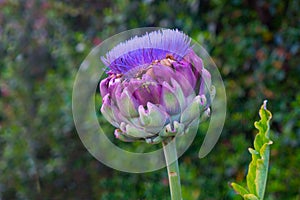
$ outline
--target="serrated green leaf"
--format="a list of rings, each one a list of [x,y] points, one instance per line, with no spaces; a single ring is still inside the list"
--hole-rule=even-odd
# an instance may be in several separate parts
[[[256,195],[260,198],[258,199],[263,199],[265,191],[267,179],[269,163],[270,147],[272,143],[269,138],[270,120],[272,118],[272,114],[267,110],[266,105],[266,100],[259,111],[260,118],[261,117],[260,121],[256,122],[255,126],[258,130],[259,131],[255,138],[254,142],[255,150],[259,152],[260,154],[260,158],[255,161],[251,162],[256,162],[255,177],[255,182],[251,184],[255,184],[256,190]]]
[[[250,148],[247,150],[251,153],[249,154],[255,155],[259,155],[259,151],[258,153],[255,149]]]
[[[250,193],[256,195],[257,195],[256,191],[256,187],[254,183],[255,182],[256,174],[257,162],[256,162],[258,159],[260,155],[258,154],[251,153],[253,154],[251,154],[252,156],[252,160],[249,165],[248,169],[248,173],[246,177],[247,182],[247,186]]]
[[[259,198],[253,194],[247,194],[242,197],[246,200],[259,200]]]
[[[264,144],[262,147],[260,151],[261,159],[256,160],[257,164],[256,175],[256,179],[255,179],[257,195],[262,199],[263,199],[264,194],[266,186],[268,171],[269,160],[270,150],[270,146],[272,143],[272,141],[268,141],[270,142]]]
[[[254,126],[258,129],[258,133],[255,138],[254,143],[254,149],[250,148],[249,149],[250,154],[252,155],[252,159],[249,165],[247,176],[246,178],[247,182],[247,186],[249,193],[242,195],[244,199],[254,200],[252,199],[263,200],[266,186],[268,171],[269,164],[270,146],[272,142],[269,138],[270,120],[272,116],[271,112],[267,110],[266,106],[266,102],[265,100],[259,111],[260,120],[254,123]],[[231,185],[235,185],[234,183]]]
[[[246,195],[244,194],[249,194],[249,191],[247,189],[240,185],[235,183],[231,183],[232,188],[236,191],[235,192],[242,196]]]

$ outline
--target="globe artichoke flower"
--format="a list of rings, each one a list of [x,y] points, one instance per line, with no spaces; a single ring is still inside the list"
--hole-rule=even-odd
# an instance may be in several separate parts
[[[191,46],[191,41],[189,37],[180,31],[167,29],[158,31],[151,32],[139,37],[135,37],[118,45],[108,52],[105,56],[101,58],[103,62],[109,69],[107,72],[108,77],[101,81],[100,86],[100,91],[103,98],[103,103],[101,109],[103,115],[116,129],[114,134],[116,138],[127,142],[142,140],[148,143],[157,143],[163,141],[167,138],[187,133],[191,126],[198,126],[200,117],[205,117],[209,115],[211,99],[211,77],[209,72],[204,68],[202,60],[196,55]]]

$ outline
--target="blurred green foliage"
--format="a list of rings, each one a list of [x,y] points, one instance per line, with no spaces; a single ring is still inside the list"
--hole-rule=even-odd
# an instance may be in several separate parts
[[[270,169],[266,194],[266,200],[281,199],[300,199],[300,96],[299,92],[300,78],[300,27],[300,3],[296,0],[253,0],[189,0],[169,1],[145,0],[140,1],[120,0],[85,1],[73,0],[50,1],[42,0],[0,0],[0,7],[0,154],[0,199],[102,199],[106,200],[119,199],[169,199],[169,191],[165,169],[145,174],[129,174],[113,170],[104,166],[89,154],[81,142],[74,127],[71,109],[72,86],[76,72],[80,64],[91,49],[109,36],[128,29],[149,26],[156,26],[180,29],[196,40],[206,48],[216,63],[222,75],[227,90],[228,110],[226,123],[220,139],[213,151],[201,161],[197,156],[203,137],[199,134],[189,150],[179,159],[184,200],[202,199],[239,199],[228,185],[231,181],[239,182],[244,179],[250,158],[246,147],[251,146],[255,133],[253,122],[258,119],[257,110],[265,98],[269,100],[269,109],[274,115],[271,127],[271,138],[274,142],[271,148]],[[112,132],[111,127],[107,127],[106,133]]]

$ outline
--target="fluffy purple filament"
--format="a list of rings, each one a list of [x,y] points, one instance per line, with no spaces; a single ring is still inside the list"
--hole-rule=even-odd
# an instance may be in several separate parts
[[[106,57],[101,57],[104,64],[114,73],[120,74],[124,74],[130,70],[137,67],[143,66],[147,64],[151,64],[154,60],[160,60],[166,58],[166,56],[170,55],[179,62],[187,53],[190,46],[190,38],[183,33],[176,30],[169,30],[167,29],[148,33],[140,37],[135,37],[125,42],[119,44],[106,54]]]

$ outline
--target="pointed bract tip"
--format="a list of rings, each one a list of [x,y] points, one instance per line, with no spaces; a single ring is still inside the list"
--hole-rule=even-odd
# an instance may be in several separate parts
[[[268,100],[264,100],[263,105],[264,109],[267,110],[267,104]]]

